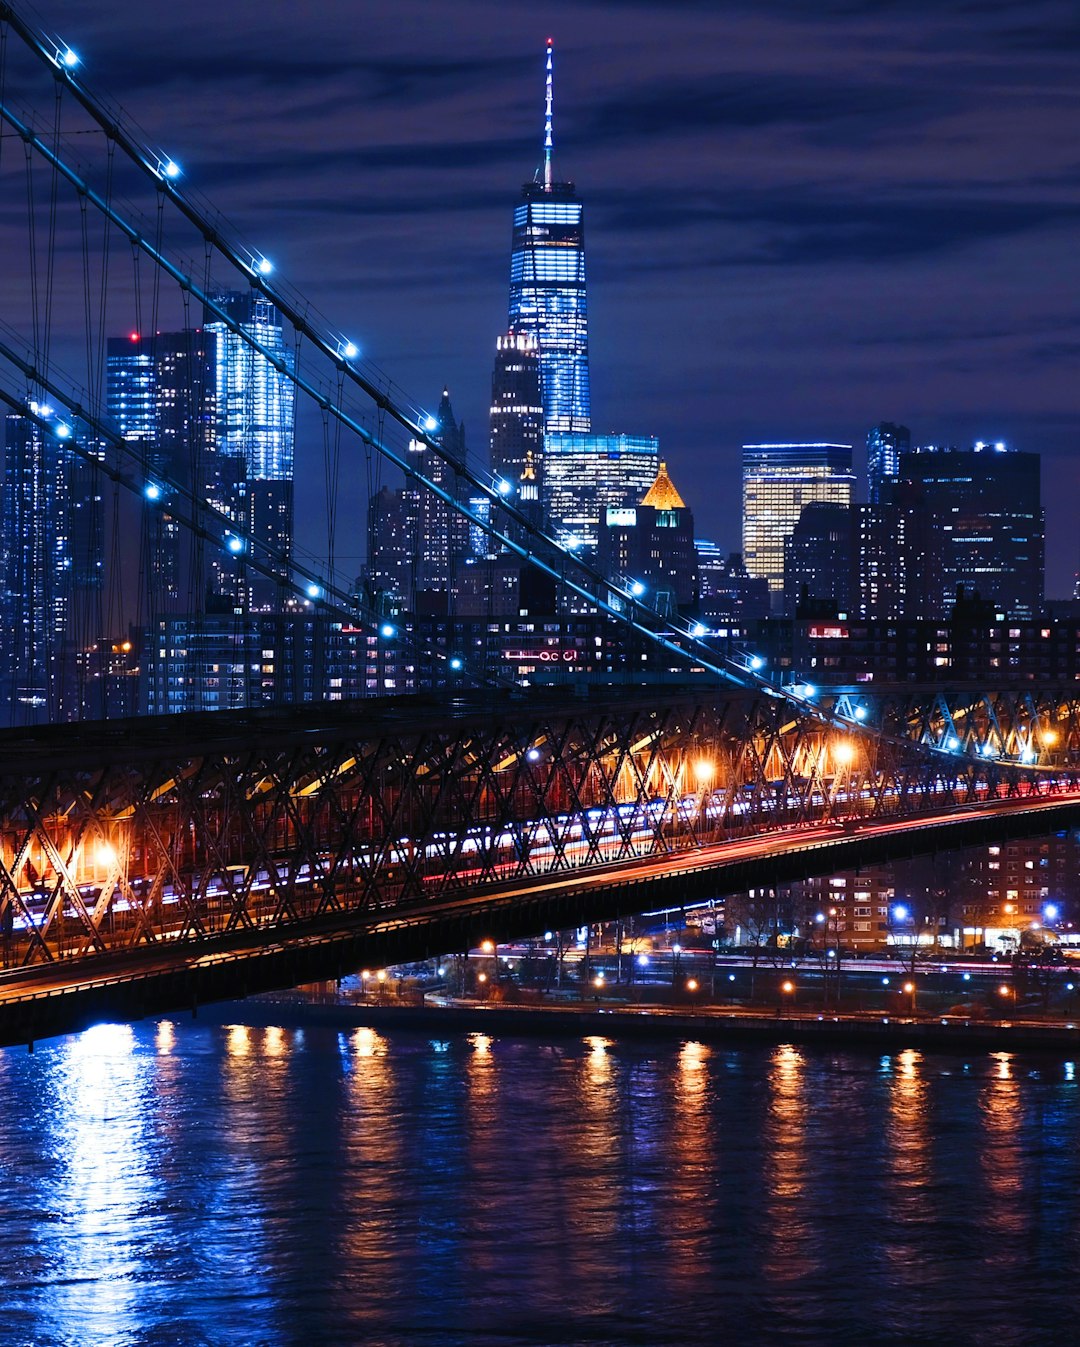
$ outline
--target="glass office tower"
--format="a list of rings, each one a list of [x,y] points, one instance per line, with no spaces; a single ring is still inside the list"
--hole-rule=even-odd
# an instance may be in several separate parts
[[[767,579],[774,602],[779,602],[784,583],[784,543],[794,529],[805,506],[817,502],[849,507],[853,496],[852,446],[820,442],[743,445],[743,556],[748,575]]]
[[[508,327],[515,332],[535,336],[539,351],[545,432],[589,433],[591,423],[583,214],[573,183],[552,180],[552,49],[550,39],[547,50],[544,159],[536,180],[523,186],[522,200],[514,211]]]

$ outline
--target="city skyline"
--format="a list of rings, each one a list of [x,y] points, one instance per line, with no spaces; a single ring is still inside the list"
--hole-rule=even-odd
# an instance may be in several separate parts
[[[1078,558],[1068,519],[1076,490],[1070,361],[1077,345],[1068,225],[1080,209],[1069,170],[1069,16],[1063,3],[946,14],[914,2],[885,17],[876,6],[838,5],[804,22],[790,5],[764,17],[745,6],[551,5],[542,14],[459,5],[452,31],[430,24],[430,7],[315,5],[301,31],[288,16],[259,11],[257,24],[197,3],[181,17],[157,10],[134,17],[109,0],[90,15],[64,0],[46,18],[84,54],[86,83],[124,103],[183,162],[185,175],[273,254],[281,273],[359,337],[365,352],[422,402],[448,384],[475,456],[482,457],[492,338],[505,327],[508,202],[541,162],[544,41],[555,38],[557,174],[574,180],[588,211],[594,428],[658,434],[704,535],[738,546],[738,456],[743,441],[821,438],[862,444],[872,424],[901,421],[919,442],[1001,439],[1044,458],[1049,596],[1067,593]],[[168,50],[168,62],[130,62],[130,53]]]

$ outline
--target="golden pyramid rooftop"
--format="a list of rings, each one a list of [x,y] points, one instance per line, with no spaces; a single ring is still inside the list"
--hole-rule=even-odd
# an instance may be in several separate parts
[[[685,503],[669,477],[665,462],[661,460],[657,475],[652,485],[639,504],[661,510],[686,509]]]

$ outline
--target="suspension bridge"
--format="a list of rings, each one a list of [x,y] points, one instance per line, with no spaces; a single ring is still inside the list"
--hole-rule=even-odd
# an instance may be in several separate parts
[[[14,725],[0,736],[0,1037],[12,1042],[59,1031],[103,1013],[138,1014],[506,938],[923,851],[1063,828],[1080,807],[1080,698],[1067,688],[789,688],[772,683],[751,654],[721,655],[697,623],[654,610],[632,578],[603,574],[516,507],[504,481],[446,450],[428,411],[407,397],[276,272],[266,250],[242,238],[187,180],[182,165],[87,84],[77,50],[0,3],[0,174],[6,203],[0,389],[26,468],[12,499],[63,478],[52,534],[35,528],[46,499],[26,500],[25,601],[4,635]],[[149,630],[164,614],[200,614],[207,592],[244,606],[259,591],[381,642],[405,639],[356,589],[335,555],[342,462],[389,465],[508,553],[541,570],[565,595],[654,651],[669,680],[653,690],[582,685],[559,697],[544,689],[480,688],[484,671],[465,668],[453,691],[431,696],[162,717],[109,717],[116,632]],[[309,415],[320,431],[327,504],[319,552],[291,548],[251,508],[258,482],[234,490],[235,453],[216,439],[203,409],[201,332],[235,344],[281,381],[280,416]],[[169,454],[109,397],[106,353],[115,334],[188,334],[171,348],[187,389]],[[145,365],[132,358],[125,387],[134,400]],[[250,318],[262,303],[279,316],[272,328]],[[434,647],[422,656],[450,668],[457,656]]]

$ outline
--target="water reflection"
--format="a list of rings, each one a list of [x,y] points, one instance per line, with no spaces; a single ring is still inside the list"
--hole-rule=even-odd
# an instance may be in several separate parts
[[[765,1145],[763,1155],[764,1221],[766,1237],[763,1271],[769,1279],[779,1282],[795,1281],[813,1275],[819,1266],[808,1208],[805,1200],[808,1177],[805,1149],[806,1113],[805,1060],[802,1052],[791,1045],[782,1045],[771,1054],[768,1076],[769,1101],[765,1127]]]
[[[984,1192],[985,1227],[996,1236],[990,1261],[999,1269],[1013,1266],[1026,1256],[1022,1238],[1027,1232],[1028,1216],[1023,1197],[1025,1187],[1022,1085],[1015,1077],[1013,1056],[1007,1053],[992,1054],[995,1069],[980,1095],[979,1109],[983,1130],[979,1153]]]
[[[729,1342],[791,1344],[1044,1344],[1067,1322],[1080,1261],[1080,1120],[1069,1072],[1006,1055],[960,1062],[908,1053],[877,1057],[808,1049],[721,1050],[693,1042],[636,1044],[598,1036],[560,1041],[389,1033],[363,1026],[321,1031],[168,1022],[100,1031],[23,1053],[0,1053],[0,1203],[0,1342],[248,1345],[471,1344],[678,1342],[683,1347]]]
[[[131,1026],[102,1025],[61,1041],[51,1076],[54,1098],[50,1128],[54,1168],[48,1194],[54,1217],[41,1283],[48,1293],[40,1302],[52,1331],[65,1341],[76,1327],[86,1341],[107,1341],[110,1334],[138,1327],[139,1296],[135,1275],[142,1262],[143,1242],[155,1234],[157,1189],[152,1162],[154,1148],[151,1063],[137,1055]]]
[[[715,1121],[711,1106],[710,1048],[699,1042],[687,1041],[679,1050],[673,1081],[673,1107],[670,1138],[671,1162],[666,1197],[666,1225],[669,1247],[669,1272],[672,1291],[689,1295],[695,1291],[702,1254],[707,1247],[714,1214],[711,1199],[713,1175],[724,1159],[718,1153]]]

